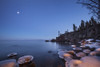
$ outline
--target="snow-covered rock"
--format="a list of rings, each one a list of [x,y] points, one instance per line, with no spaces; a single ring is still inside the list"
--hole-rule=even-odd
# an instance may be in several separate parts
[[[100,40],[96,40],[96,42],[100,42]]]
[[[84,49],[83,52],[86,53],[90,53],[92,51],[88,49]]]
[[[100,52],[100,48],[97,48],[96,51]]]
[[[18,64],[22,64],[27,63],[33,60],[34,57],[30,55],[26,55],[21,57],[18,59]]]
[[[74,50],[82,50],[82,48],[78,47],[74,48],[72,49]]]
[[[72,55],[68,53],[65,53],[63,54],[64,58],[72,58]]]
[[[92,53],[91,51],[89,55],[94,56],[99,52],[96,51],[92,51]]]
[[[15,59],[8,59],[10,60],[6,60],[0,61],[0,67],[18,67]]]
[[[82,57],[86,56],[86,54],[82,52],[78,52],[80,53],[76,53],[77,58],[78,57]]]
[[[64,59],[64,54],[67,53],[67,50],[58,50],[58,52],[59,58]]]
[[[68,51],[67,52],[67,53],[72,54],[72,55],[76,53],[72,50]]]
[[[75,45],[71,45],[72,48],[75,48],[77,46]]]
[[[6,56],[10,57],[17,56],[17,53],[11,53]]]
[[[100,67],[100,57],[87,56],[82,58],[80,59],[82,60],[71,60],[68,64],[68,62],[65,63],[65,67]]]

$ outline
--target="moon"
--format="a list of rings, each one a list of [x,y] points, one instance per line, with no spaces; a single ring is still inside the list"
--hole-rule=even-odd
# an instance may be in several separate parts
[[[18,12],[17,10],[17,14],[20,14],[19,10]]]

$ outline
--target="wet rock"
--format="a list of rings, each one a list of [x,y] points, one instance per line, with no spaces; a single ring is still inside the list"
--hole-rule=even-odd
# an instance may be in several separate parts
[[[97,48],[93,47],[89,49],[91,50],[92,51],[93,51]]]
[[[48,51],[48,53],[52,53],[52,51]]]

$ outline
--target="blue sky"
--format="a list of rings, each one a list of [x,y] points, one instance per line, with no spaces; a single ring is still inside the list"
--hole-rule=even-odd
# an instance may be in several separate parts
[[[73,24],[79,25],[81,20],[90,20],[88,19],[92,16],[88,14],[90,12],[84,7],[81,6],[83,5],[76,4],[76,1],[78,0],[0,0],[0,38],[3,39],[47,39],[56,38],[54,37],[58,36],[58,32],[59,30],[62,34],[63,33],[68,29],[70,31],[74,30],[73,29]],[[19,12],[19,14],[16,13]]]

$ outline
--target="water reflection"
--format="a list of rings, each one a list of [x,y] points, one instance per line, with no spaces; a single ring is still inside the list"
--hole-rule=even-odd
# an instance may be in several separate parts
[[[18,53],[18,55],[16,59],[18,60],[19,57],[26,55],[30,55],[34,56],[34,60],[33,60],[35,63],[36,67],[56,67],[61,66],[59,67],[64,67],[64,62],[60,59],[59,58],[57,54],[57,51],[60,49],[66,49],[71,50],[71,49],[70,45],[63,43],[57,43],[47,42],[40,40],[36,40],[32,41],[34,40],[28,41],[30,40],[26,41],[22,40],[23,41],[0,41],[0,51],[1,55],[0,56],[0,60],[2,60],[7,59],[7,55],[11,53],[16,52]]]

